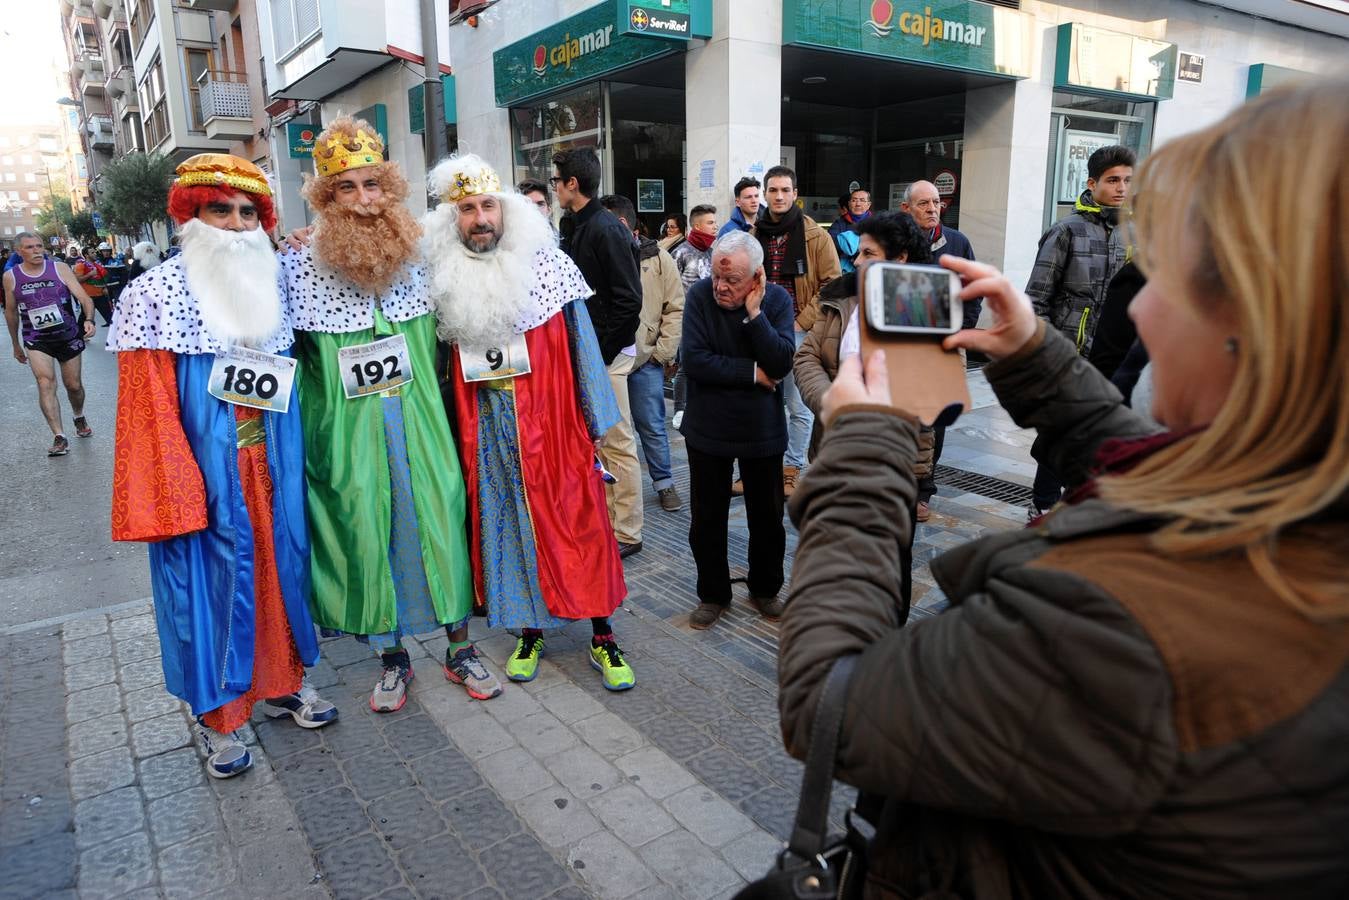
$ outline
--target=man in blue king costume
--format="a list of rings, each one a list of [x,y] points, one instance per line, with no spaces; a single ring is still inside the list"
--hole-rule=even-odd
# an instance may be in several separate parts
[[[303,437],[293,383],[292,326],[276,259],[266,233],[276,221],[264,173],[246,160],[223,154],[199,154],[179,165],[168,208],[180,228],[181,254],[136,279],[121,296],[106,346],[120,356],[112,519],[114,540],[148,541],[152,586],[166,688],[191,706],[210,776],[224,778],[246,770],[253,760],[236,733],[260,699],[268,717],[289,717],[300,727],[317,728],[336,720],[337,710],[304,682],[304,668],[319,660],[315,629],[307,607],[310,551],[306,527]]]
[[[608,690],[627,690],[636,680],[615,639],[608,619],[627,594],[617,543],[609,521],[597,445],[620,415],[584,300],[593,293],[572,261],[555,247],[549,225],[520,194],[502,189],[498,174],[474,154],[442,161],[429,175],[430,186],[444,201],[424,219],[424,252],[442,340],[447,365],[440,371],[458,426],[459,447],[469,500],[470,544],[478,600],[485,605],[490,626],[520,631],[520,638],[505,670],[511,681],[533,680],[544,648],[543,631],[588,617],[593,625],[589,659]]]

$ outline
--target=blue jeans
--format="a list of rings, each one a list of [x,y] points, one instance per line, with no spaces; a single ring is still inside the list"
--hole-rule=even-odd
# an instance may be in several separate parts
[[[640,442],[654,488],[656,492],[673,486],[670,451],[665,421],[664,368],[654,361],[649,361],[628,375],[629,399],[634,428]]]
[[[805,467],[805,459],[814,420],[814,415],[806,405],[797,387],[794,376],[789,374],[783,381],[788,431],[788,444],[783,462],[785,466],[800,468]],[[806,335],[804,331],[795,331],[795,347],[799,349]]]

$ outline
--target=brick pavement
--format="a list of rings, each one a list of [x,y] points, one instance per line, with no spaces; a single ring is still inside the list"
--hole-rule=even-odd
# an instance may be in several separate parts
[[[802,767],[782,752],[775,701],[776,629],[740,603],[710,632],[689,630],[693,575],[686,548],[687,512],[661,512],[647,484],[645,550],[626,562],[631,595],[613,624],[639,679],[634,691],[605,692],[586,655],[587,622],[549,636],[539,678],[486,703],[474,702],[442,676],[443,633],[412,645],[416,677],[406,708],[393,715],[373,715],[366,703],[378,666],[365,648],[349,638],[327,640],[312,680],[341,710],[340,722],[312,733],[285,721],[257,721],[245,731],[257,762],[243,777],[221,781],[204,776],[184,705],[165,694],[151,607],[144,601],[0,639],[0,897],[453,897],[458,898],[725,897],[767,869],[787,832],[795,807]],[[921,561],[986,529],[1018,523],[1021,511],[973,495],[935,497],[933,521],[920,529],[916,556]],[[473,620],[472,635],[499,673],[514,640]],[[916,615],[932,614],[946,603],[923,571],[915,570]],[[745,553],[742,503],[735,502],[730,553],[734,565]],[[676,480],[684,491],[688,474],[675,436]],[[839,791],[832,812],[840,820],[851,792]]]

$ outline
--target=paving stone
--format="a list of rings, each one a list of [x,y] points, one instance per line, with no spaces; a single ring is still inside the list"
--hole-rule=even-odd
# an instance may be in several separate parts
[[[138,612],[132,615],[121,618],[114,616],[110,624],[110,632],[115,640],[124,640],[135,636],[157,633],[156,617],[153,613]]]
[[[556,783],[549,787],[518,802],[516,808],[524,822],[545,845],[555,848],[565,847],[602,827],[590,810],[571,793]]]
[[[484,783],[467,758],[453,748],[445,748],[414,760],[409,764],[414,780],[433,800],[440,801],[480,788]]]
[[[483,851],[480,855],[481,863],[487,871],[496,874],[510,873],[504,877],[513,897],[540,897],[571,882],[566,871],[536,839],[527,835],[519,834]]]
[[[679,900],[679,894],[672,888],[659,882],[632,895],[628,900]]]
[[[502,900],[506,896],[490,886],[485,886],[465,896],[462,900]]]
[[[456,685],[445,676],[443,667],[444,655],[443,651],[436,657],[427,656],[419,652],[410,651],[414,675],[415,693],[419,700],[432,693],[451,691],[463,692],[462,686]]]
[[[152,801],[147,808],[152,835],[156,845],[162,848],[184,841],[197,835],[219,831],[222,824],[218,814],[216,796],[207,788],[203,786],[180,791]]]
[[[668,883],[677,886],[682,896],[696,900],[714,897],[739,886],[741,882],[739,875],[729,866],[708,852],[703,844],[691,834],[680,830],[656,839],[638,850],[639,855],[655,874]]]
[[[116,679],[116,668],[114,660],[110,657],[95,659],[65,668],[64,677],[66,689],[73,692],[104,684],[113,683]]]
[[[377,895],[375,900],[418,900],[417,895],[404,885],[387,890]]]
[[[76,862],[74,833],[67,831],[42,840],[40,853],[31,845],[24,845],[0,850],[0,868],[4,881],[4,896],[18,898],[48,898],[74,895]]]
[[[507,683],[501,695],[484,704],[483,708],[496,720],[505,725],[542,711],[540,704],[531,694],[516,688],[515,683]]]
[[[660,695],[652,691],[633,690],[617,693],[610,692],[603,700],[607,707],[621,716],[631,724],[641,723],[670,713],[671,709],[662,699]]]
[[[79,858],[78,884],[81,900],[100,900],[119,896],[132,890],[150,885],[156,877],[148,836],[143,833],[136,833],[98,845],[80,853]]]
[[[219,810],[230,837],[238,845],[250,844],[287,833],[301,834],[299,823],[287,798],[276,782],[251,784],[239,794],[219,799]]]
[[[543,765],[570,791],[580,798],[588,798],[613,787],[623,781],[622,773],[591,748],[584,745],[578,745],[559,753],[543,757]]]
[[[763,775],[728,751],[716,746],[689,759],[686,764],[690,771],[728,800],[737,802],[757,792],[763,785]]]
[[[144,827],[144,816],[143,801],[139,790],[132,785],[84,801],[76,806],[74,821],[77,847],[83,849],[131,833],[141,831]]]
[[[448,746],[449,742],[444,733],[430,717],[423,714],[409,716],[392,722],[384,727],[385,738],[398,754],[405,759],[413,759]]]
[[[71,797],[77,801],[89,798],[134,783],[135,773],[129,749],[125,747],[119,747],[73,761],[69,768]]]
[[[338,673],[328,660],[321,658],[316,665],[306,670],[306,677],[310,685],[320,692],[338,683]]]
[[[603,756],[612,760],[638,749],[646,743],[643,737],[629,725],[611,711],[576,722],[572,727],[580,736]]]
[[[562,722],[569,724],[605,712],[605,705],[570,683],[562,683],[535,695],[539,704]],[[636,691],[627,691],[618,696],[641,693]]]
[[[553,782],[552,777],[535,758],[522,748],[515,747],[478,761],[478,768],[483,777],[505,801],[519,800],[548,786]]]
[[[190,745],[193,739],[186,718],[178,712],[137,722],[131,729],[131,745],[137,757],[142,758],[156,755]]]
[[[696,780],[681,764],[657,747],[647,746],[624,756],[615,761],[615,765],[635,784],[651,797],[660,800],[695,784]]]
[[[112,714],[102,716],[72,725],[67,732],[67,745],[70,757],[75,759],[121,746],[127,744],[128,732],[126,721],[119,711]]]
[[[685,760],[707,749],[712,743],[711,739],[688,720],[678,714],[672,713],[666,716],[650,720],[643,725],[643,731],[648,738],[675,759]]]
[[[387,753],[390,750],[381,731],[370,716],[356,716],[356,717],[341,715],[336,722],[319,730],[324,745],[333,752],[333,755],[342,760],[362,755],[376,749]],[[261,735],[269,747],[269,751],[275,756],[310,748],[313,746],[297,733],[300,729],[282,729],[279,724],[266,729]],[[270,746],[274,742],[279,744],[283,752],[279,754],[270,750]],[[283,730],[291,733],[283,735]]]
[[[112,652],[112,642],[107,634],[99,634],[90,637],[66,642],[63,647],[62,654],[65,666],[70,666],[96,659],[110,656]]]
[[[122,706],[121,694],[116,684],[110,683],[69,694],[66,698],[66,722],[73,725],[77,723],[118,712]]]
[[[254,730],[259,741],[273,759],[277,760],[300,751],[316,752],[321,749],[321,745],[328,743],[326,733],[320,741],[320,734],[341,729],[345,724],[339,716],[338,721],[317,731],[298,727],[291,720],[269,719],[256,723]]]
[[[754,829],[753,822],[733,806],[710,789],[702,785],[695,785],[671,796],[663,801],[664,806],[676,820],[704,843],[713,847],[718,847],[741,835]]]
[[[487,877],[470,852],[454,835],[445,833],[407,848],[398,855],[399,863],[417,896],[425,900],[453,900],[488,884]]]
[[[202,884],[217,887],[227,886],[235,882],[238,872],[231,847],[221,841],[219,835],[211,833],[200,833],[199,835],[160,852],[157,861],[160,877],[160,885],[166,900],[194,900],[201,892]]]
[[[588,800],[590,808],[607,829],[618,835],[630,846],[637,847],[676,828],[676,823],[657,803],[634,785],[622,785],[613,790]]]
[[[296,825],[293,829],[271,829],[254,833],[257,839],[250,843],[236,843],[237,886],[230,898],[292,898],[321,878],[312,853],[301,832]],[[293,819],[286,805],[287,815]]]
[[[120,667],[120,683],[127,692],[155,685],[164,685],[164,677],[161,659],[151,658],[128,663]]]
[[[367,814],[386,843],[395,850],[404,848],[445,831],[447,827],[436,806],[416,787],[394,792],[367,805]]]
[[[575,885],[570,885],[560,889],[547,896],[547,900],[590,900],[590,895],[585,891]]]
[[[782,740],[780,734],[771,734],[746,717],[734,712],[707,724],[707,731],[729,750],[742,759],[756,760],[765,756],[772,752],[782,750]]]
[[[685,718],[697,725],[704,725],[724,716],[730,709],[724,698],[712,695],[697,686],[689,685],[665,694],[666,700],[671,707]]]
[[[772,753],[755,762],[755,767],[768,774],[773,781],[795,794],[799,794],[800,787],[804,772],[804,764],[788,755],[784,751]]]
[[[468,707],[469,712],[446,719],[437,718],[437,723],[442,727],[462,753],[471,760],[478,760],[516,745],[515,738],[500,724],[478,706]]]
[[[764,877],[774,866],[778,856],[785,846],[785,841],[762,831],[755,830],[732,841],[721,848],[721,855],[737,872],[740,876],[749,882]]]
[[[450,798],[441,805],[441,813],[448,821],[459,838],[473,850],[480,850],[520,831],[521,825],[515,814],[505,806],[493,791],[485,787],[480,790]]]
[[[288,794],[294,799],[322,792],[344,783],[344,773],[331,753],[319,746],[301,753],[294,754],[274,763],[274,769],[277,777]]]
[[[369,829],[371,825],[369,818],[351,790],[344,786],[294,801],[295,814],[311,845],[317,849],[349,836]]]
[[[73,808],[62,780],[44,785],[31,785],[29,794],[19,796],[0,807],[0,847],[15,847],[39,840],[45,846],[48,841],[63,834],[74,832]]]
[[[601,831],[587,837],[570,849],[566,862],[586,885],[592,895],[601,898],[624,898],[636,892],[657,885],[656,877],[634,852],[610,832]]]
[[[114,652],[119,664],[123,665],[140,660],[160,658],[160,643],[157,634],[145,634],[117,641],[114,645]]]
[[[323,874],[324,882],[336,900],[362,900],[383,890],[403,885],[403,880],[389,850],[377,836],[366,833],[319,851],[317,855],[319,867]]]
[[[186,704],[166,691],[162,685],[126,692],[123,702],[127,717],[133,724],[172,713],[184,713],[187,709]]]
[[[47,757],[49,762],[64,762],[66,734],[66,724],[62,716],[47,715],[46,718],[33,719],[5,727],[2,746],[5,761],[13,763],[23,761],[27,758],[39,756]]]
[[[360,798],[367,801],[373,800],[414,784],[414,778],[406,765],[386,751],[376,751],[344,761],[341,767],[348,781]]]
[[[782,840],[786,840],[791,832],[799,802],[799,794],[793,794],[780,787],[773,785],[739,802],[739,807],[764,829]]]
[[[549,712],[542,710],[509,723],[507,728],[521,745],[537,758],[545,758],[578,745],[579,741],[569,728]]]
[[[105,615],[95,615],[66,622],[62,626],[62,638],[66,641],[72,641],[106,633],[108,629],[108,621]]]
[[[368,646],[361,643],[350,637],[345,637],[338,640],[324,643],[322,649],[324,657],[335,667],[340,668],[371,659],[372,652]]]

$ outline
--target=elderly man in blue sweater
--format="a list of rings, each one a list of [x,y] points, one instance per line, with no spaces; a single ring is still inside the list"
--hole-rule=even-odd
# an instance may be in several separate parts
[[[686,297],[681,353],[688,384],[687,408],[680,429],[685,438],[690,470],[691,525],[688,539],[697,569],[698,605],[689,618],[694,629],[706,629],[716,622],[731,602],[727,541],[732,464],[738,460],[749,528],[748,581],[750,601],[766,619],[777,620],[784,608],[777,596],[784,579],[785,532],[783,522],[782,466],[787,437],[780,381],[791,372],[794,350],[792,299],[783,288],[767,282],[761,244],[749,234],[736,231],[721,235],[712,247],[712,275],[693,284]]]

